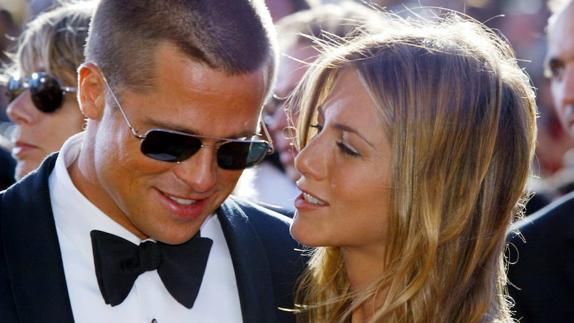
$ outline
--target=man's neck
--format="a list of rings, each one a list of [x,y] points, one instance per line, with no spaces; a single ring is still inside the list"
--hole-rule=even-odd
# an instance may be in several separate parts
[[[67,169],[73,184],[88,200],[109,217],[142,240],[148,238],[144,233],[139,230],[128,220],[124,214],[111,199],[97,179],[98,178],[95,170],[93,150],[89,145],[84,145],[78,157]]]

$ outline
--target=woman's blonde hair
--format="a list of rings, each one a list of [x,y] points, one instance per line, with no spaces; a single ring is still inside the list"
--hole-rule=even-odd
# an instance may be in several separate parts
[[[490,30],[469,18],[452,14],[437,21],[419,21],[388,17],[384,34],[367,36],[326,52],[305,76],[290,104],[300,107],[298,147],[303,148],[312,135],[309,125],[316,120],[316,108],[325,101],[342,70],[351,68],[357,71],[377,105],[392,152],[392,189],[388,197],[390,206],[384,260],[385,273],[366,292],[351,292],[340,251],[337,247],[320,247],[312,250],[308,266],[299,283],[296,300],[299,322],[349,322],[353,310],[370,299],[384,295],[384,301],[368,322],[510,322],[509,302],[505,295],[506,276],[503,255],[506,231],[513,218],[522,212],[525,188],[533,155],[536,135],[534,93],[527,76],[518,66],[510,46]]]
[[[67,1],[62,3],[54,9],[41,14],[27,24],[25,29],[19,38],[17,52],[12,57],[14,62],[7,72],[28,75],[34,72],[38,72],[38,68],[55,76],[66,85],[75,86],[76,72],[79,65],[84,62],[84,49],[91,17],[95,9],[96,1],[83,1],[73,2]]]

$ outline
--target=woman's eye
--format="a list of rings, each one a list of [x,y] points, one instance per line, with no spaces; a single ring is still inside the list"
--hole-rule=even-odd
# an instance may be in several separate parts
[[[309,127],[311,128],[309,132],[308,133],[308,137],[309,139],[313,138],[319,134],[323,129],[323,125],[322,125],[318,123],[315,124],[311,124]]]
[[[323,125],[322,125],[318,123],[314,124],[311,124],[309,127],[316,129],[317,134],[318,133],[321,132],[322,128],[323,130]]]
[[[345,144],[341,141],[337,141],[337,145],[341,152],[352,157],[360,157],[361,155],[355,150],[351,148]]]

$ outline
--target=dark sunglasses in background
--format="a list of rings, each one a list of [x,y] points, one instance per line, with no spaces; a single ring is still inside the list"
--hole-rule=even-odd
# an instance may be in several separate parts
[[[62,86],[58,80],[53,76],[44,72],[33,73],[30,77],[22,77],[12,76],[10,77],[6,86],[7,90],[6,92],[9,102],[13,101],[21,94],[28,89],[30,90],[31,98],[33,103],[38,110],[45,113],[51,113],[57,110],[62,105],[64,94],[74,92],[76,92],[76,88]]]
[[[109,90],[125,121],[133,136],[141,141],[140,151],[146,156],[155,160],[167,162],[181,162],[189,158],[199,151],[199,149],[206,147],[214,146],[217,152],[217,165],[223,169],[232,170],[241,170],[255,165],[259,163],[269,154],[273,152],[272,140],[263,122],[261,124],[266,136],[271,142],[261,140],[219,138],[195,135],[171,130],[152,128],[142,135],[133,127],[115,94],[105,77],[103,77],[104,82]],[[202,141],[204,138],[219,141],[213,145],[205,145]]]

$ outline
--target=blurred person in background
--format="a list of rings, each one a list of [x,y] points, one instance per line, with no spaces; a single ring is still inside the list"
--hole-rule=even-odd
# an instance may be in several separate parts
[[[94,1],[84,1],[79,3],[65,5],[41,14],[27,24],[18,41],[18,46],[13,66],[9,68],[6,85],[9,102],[7,113],[10,119],[16,126],[12,134],[12,153],[17,162],[15,173],[16,179],[20,179],[39,166],[46,156],[60,149],[63,143],[72,135],[82,130],[84,122],[76,97],[76,70],[84,60],[83,48],[86,40],[90,20],[94,7]]]
[[[22,26],[26,23],[34,19],[37,15],[43,11],[47,11],[61,3],[74,0],[5,0],[0,2],[0,73],[10,64],[9,53],[14,52],[14,47]],[[7,100],[5,94],[6,91],[3,82],[0,82],[0,121],[4,121],[8,122],[8,118],[6,115]],[[6,135],[9,133],[4,131],[7,125],[3,125],[0,129],[0,135]]]
[[[309,71],[293,97],[294,109],[300,109],[297,146],[301,149],[295,159],[295,167],[302,174],[296,185],[302,192],[295,202],[297,209],[291,228],[292,236],[304,245],[313,247],[307,269],[300,281],[296,302],[299,322],[390,322],[461,323],[512,322],[504,292],[506,277],[503,253],[507,229],[515,216],[520,215],[535,146],[536,130],[536,104],[528,76],[519,67],[509,45],[491,30],[476,22],[451,16],[436,23],[426,20],[387,20],[383,34],[362,38],[326,52]]]
[[[288,116],[285,110],[284,104],[298,84],[308,68],[319,55],[321,47],[327,44],[350,39],[362,31],[369,30],[373,32],[384,27],[383,17],[376,11],[365,6],[347,1],[337,4],[330,4],[318,6],[288,16],[280,20],[276,25],[281,53],[277,78],[272,98],[265,108],[266,122],[269,126],[278,159],[269,159],[254,168],[245,171],[235,191],[236,195],[293,210],[293,202],[298,193],[295,183],[299,176],[293,164],[296,151],[292,143],[294,139],[293,123],[297,116],[296,112]]]
[[[11,13],[0,6],[0,73],[4,70],[7,64],[9,64],[10,60],[8,53],[14,44],[14,40],[18,34],[18,29]],[[1,82],[2,78],[0,76],[0,125],[8,121],[5,111],[7,105],[5,82]],[[4,134],[1,128],[0,130],[0,135]]]
[[[5,135],[7,134],[7,129],[12,126],[8,121],[5,111],[7,104],[5,81],[0,75],[0,191],[6,188],[15,181],[14,176],[15,161],[10,152],[11,150],[11,144],[9,140]],[[9,11],[5,10],[0,7],[0,72],[4,69],[4,65],[9,62],[9,58],[6,53],[12,44],[12,37],[16,35],[18,31],[12,16]]]
[[[273,23],[275,23],[285,17],[294,13],[301,11],[307,10],[311,8],[321,0],[265,0],[265,3],[271,15]]]
[[[10,12],[5,10],[0,7],[0,67],[9,62],[9,58],[6,52],[12,44],[12,39],[18,34],[18,29]],[[1,106],[1,100],[0,103]]]
[[[574,194],[569,194],[559,199],[549,206],[515,224],[512,229],[509,237],[511,245],[508,257],[513,264],[509,266],[509,291],[515,302],[515,317],[524,323],[561,322],[574,322],[574,308],[572,304],[574,297]],[[550,18],[548,25],[548,51],[546,57],[546,68],[551,84],[551,90],[557,115],[566,133],[574,139],[574,36],[574,1],[569,1]]]

